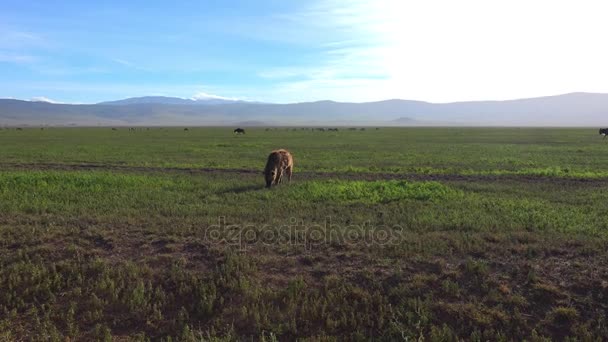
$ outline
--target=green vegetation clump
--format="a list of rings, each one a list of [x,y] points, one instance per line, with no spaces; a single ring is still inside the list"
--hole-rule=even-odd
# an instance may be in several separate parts
[[[496,175],[498,176],[503,175],[536,176],[544,177],[565,178],[593,179],[608,178],[608,171],[602,170],[586,170],[582,169],[578,170],[574,170],[569,168],[555,167],[547,167],[545,168],[525,168],[517,170],[497,170],[483,171],[479,172],[470,170],[461,173],[465,175]]]
[[[289,195],[293,195],[297,198],[305,199],[317,202],[324,201],[342,203],[363,203],[372,204],[385,203],[409,199],[424,201],[435,201],[447,198],[458,194],[459,192],[445,185],[438,182],[413,182],[401,180],[375,181],[353,181],[332,180],[328,181],[312,181],[300,184],[289,190]]]

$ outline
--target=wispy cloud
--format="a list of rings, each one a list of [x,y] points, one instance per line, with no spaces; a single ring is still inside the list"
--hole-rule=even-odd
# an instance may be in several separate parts
[[[36,49],[47,45],[44,39],[33,33],[3,26],[0,25],[0,62],[19,64],[30,64],[40,60],[32,49]]]
[[[274,68],[263,70],[258,72],[257,75],[258,76],[265,79],[283,79],[297,77],[301,77],[308,74],[311,69],[300,67],[301,68],[295,67],[281,67],[279,68]]]
[[[41,96],[37,96],[39,97],[34,97],[30,99],[30,101],[37,102],[45,102],[54,104],[58,104],[63,103],[51,99],[47,97]]]
[[[119,58],[111,58],[110,60],[114,63],[127,68],[134,69],[132,70],[144,71],[148,72],[153,71],[153,69],[139,65],[140,64],[125,59]]]
[[[5,49],[16,49],[36,47],[48,47],[49,45],[46,39],[39,35],[34,33],[16,29],[4,27],[0,27],[0,48]]]
[[[393,45],[392,36],[387,34],[390,30],[391,22],[395,19],[389,8],[399,2],[395,1],[382,0],[372,3],[365,1],[320,1],[298,11],[280,16],[286,21],[309,32],[317,32],[321,38],[314,48],[318,54],[314,64],[296,65],[262,70],[258,73],[259,77],[277,82],[274,90],[289,98],[294,98],[296,94],[300,94],[302,100],[320,99],[338,95],[342,88],[342,93],[351,92],[356,88],[376,89],[376,91],[367,91],[367,95],[363,100],[374,99],[374,96],[385,96],[378,93],[378,84],[386,84],[392,76],[389,67],[385,62],[385,57]]]
[[[212,99],[221,100],[227,100],[234,101],[239,100],[238,98],[228,97],[221,96],[207,93],[205,92],[199,91],[190,98],[193,100],[208,100]]]
[[[55,65],[42,63],[31,64],[30,68],[36,72],[42,75],[53,76],[68,76],[94,74],[106,74],[110,72],[107,68],[96,66],[83,66]]]
[[[29,64],[34,62],[37,61],[37,57],[30,55],[7,52],[4,52],[0,51],[0,62],[3,62],[19,64]]]
[[[126,66],[133,67],[134,65],[134,64],[130,62],[123,59],[117,58],[112,58],[111,60],[116,63],[121,65]]]

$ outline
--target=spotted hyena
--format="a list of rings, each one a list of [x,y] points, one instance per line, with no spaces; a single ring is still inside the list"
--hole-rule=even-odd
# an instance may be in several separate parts
[[[293,170],[293,159],[291,155],[288,151],[283,149],[272,151],[268,157],[267,163],[264,171],[266,183],[266,187],[268,188],[274,185],[280,184],[282,181],[284,173],[286,173],[290,183]]]

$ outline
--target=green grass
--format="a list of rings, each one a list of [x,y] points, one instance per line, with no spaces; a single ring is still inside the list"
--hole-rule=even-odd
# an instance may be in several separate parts
[[[173,228],[196,223],[203,225],[215,223],[220,216],[242,224],[286,224],[291,219],[304,220],[313,223],[322,222],[329,216],[336,223],[370,223],[379,225],[402,226],[421,231],[454,230],[481,231],[531,229],[606,235],[608,224],[608,217],[602,214],[607,208],[608,194],[600,188],[577,188],[576,184],[548,191],[543,183],[528,185],[526,189],[512,189],[513,183],[480,183],[476,184],[453,182],[449,185],[438,182],[397,181],[317,180],[294,182],[293,186],[284,186],[268,190],[264,189],[262,176],[253,175],[233,177],[225,174],[192,176],[156,173],[147,174],[71,171],[9,171],[0,173],[0,210],[6,216],[39,219],[92,219],[103,222],[131,219],[155,222],[173,220]]]
[[[322,132],[299,129],[295,131],[282,128],[268,131],[261,128],[249,128],[246,135],[235,136],[230,128],[191,128],[186,132],[179,128],[153,128],[130,132],[125,128],[115,131],[108,128],[48,128],[43,131],[33,129],[0,131],[0,159],[4,163],[91,163],[121,165],[167,167],[207,167],[218,168],[263,169],[265,158],[272,149],[283,147],[293,152],[298,170],[311,171],[349,171],[413,173],[447,172],[452,173],[512,173],[523,172],[556,174],[552,170],[570,174],[606,176],[605,166],[608,162],[607,145],[594,129],[490,128],[386,128],[357,131]]]
[[[437,182],[428,182],[386,181],[335,181],[311,181],[295,187],[287,194],[291,198],[308,202],[328,202],[345,204],[354,203],[374,204],[391,202],[408,199],[414,199],[424,201],[436,201],[447,197],[451,195],[456,195],[455,191]]]
[[[193,128],[188,132],[176,129],[130,132],[105,129],[60,129],[0,131],[0,261],[0,340],[158,340],[169,341],[230,340],[394,340],[422,338],[433,341],[468,340],[608,340],[608,214],[603,143],[584,129],[372,129],[334,133],[256,129],[236,138],[229,129]],[[293,183],[265,190],[262,173],[180,171],[153,167],[262,169],[268,151],[281,146],[293,150],[296,161]],[[41,163],[147,166],[151,169],[48,170]]]

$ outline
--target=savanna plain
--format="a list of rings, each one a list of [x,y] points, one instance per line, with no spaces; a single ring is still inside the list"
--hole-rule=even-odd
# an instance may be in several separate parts
[[[0,341],[173,341],[292,340],[327,341],[352,340],[497,341],[608,341],[608,143],[592,128],[340,128],[337,132],[304,128],[247,128],[245,135],[235,135],[232,128],[91,128],[38,128],[0,129]],[[286,147],[296,160],[293,181],[266,190],[262,173],[269,151]]]

